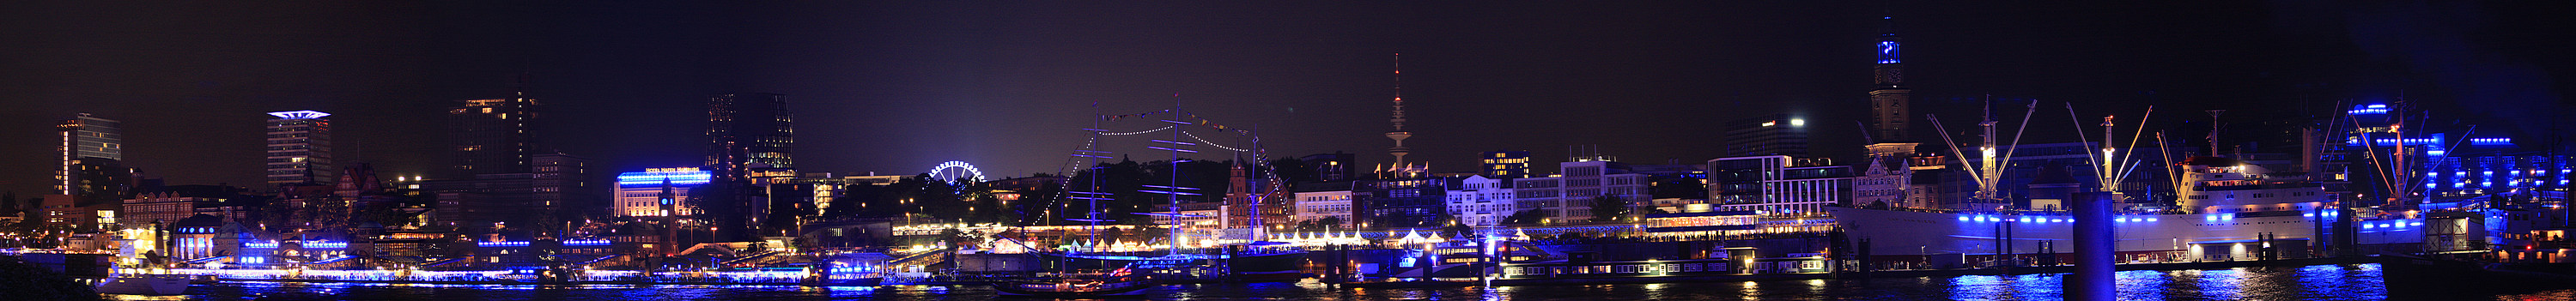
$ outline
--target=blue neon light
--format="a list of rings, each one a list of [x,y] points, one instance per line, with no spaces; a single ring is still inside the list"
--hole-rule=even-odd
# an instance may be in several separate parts
[[[618,177],[618,185],[660,185],[666,180],[675,185],[693,185],[709,183],[712,179],[712,173],[705,171],[658,172],[635,172],[621,173]]]
[[[279,247],[279,243],[271,242],[266,243],[244,243],[243,247],[246,248],[271,249]]]
[[[851,265],[849,266],[837,266],[827,270],[829,273],[840,274],[873,273],[877,271],[875,267],[867,265]]]
[[[301,244],[303,248],[310,249],[336,249],[345,248],[348,244],[345,242],[306,242]]]
[[[1877,44],[1879,49],[1878,58],[1878,63],[1883,64],[1892,64],[1901,62],[1899,54],[1899,44],[1895,41],[1882,41]]]
[[[2385,114],[2389,113],[2388,107],[2384,104],[2370,104],[2366,105],[2357,105],[2353,107],[2355,108],[2346,112],[2352,115],[2375,114]]]
[[[2438,146],[2445,139],[2445,134],[2436,133],[2432,134],[2430,138],[2378,138],[2370,140],[2374,146],[2397,146],[2401,145],[2412,146]],[[2357,146],[2361,145],[2360,141],[2353,139],[2348,139],[2346,143],[2350,146]]]
[[[602,239],[591,239],[589,240],[567,240],[562,242],[562,245],[567,246],[600,246],[611,245],[613,242]]]
[[[529,242],[523,241],[496,241],[492,242],[478,242],[478,246],[485,247],[524,247],[529,246]]]

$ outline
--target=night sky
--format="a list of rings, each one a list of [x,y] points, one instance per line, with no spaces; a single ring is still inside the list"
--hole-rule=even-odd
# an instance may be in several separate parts
[[[2062,102],[2075,102],[2089,119],[2159,105],[2161,127],[2218,107],[2248,119],[2331,112],[2338,101],[2383,101],[2401,96],[2425,104],[2435,118],[2476,121],[2479,133],[2531,141],[2563,136],[2576,69],[2565,1],[2345,4],[2340,1],[1952,1],[1395,2],[1381,1],[1117,1],[1111,2],[871,1],[765,4],[629,1],[532,4],[527,1],[311,2],[14,1],[0,4],[0,100],[12,110],[0,110],[0,190],[40,195],[55,164],[53,123],[80,111],[125,121],[127,163],[172,184],[259,183],[263,112],[310,109],[333,113],[342,161],[374,162],[387,176],[419,176],[443,160],[443,111],[464,99],[501,98],[521,90],[546,104],[546,147],[602,160],[607,173],[699,164],[706,97],[729,92],[782,92],[798,113],[796,157],[805,172],[917,174],[942,161],[968,160],[997,177],[1056,171],[1082,139],[1095,102],[1104,113],[1133,113],[1179,106],[1231,126],[1258,127],[1275,157],[1348,150],[1367,162],[1383,162],[1394,53],[1402,53],[1414,156],[1442,172],[1471,170],[1476,151],[1531,150],[1542,167],[1563,159],[1568,145],[1591,145],[1631,163],[1699,162],[1719,156],[1719,121],[1775,111],[1808,115],[1822,155],[1856,154],[1880,16],[1896,17],[1919,113],[1940,113],[1953,129],[1968,128],[1981,97],[2044,100],[2030,136],[2033,142],[2073,141]],[[1160,126],[1127,122],[1111,129],[1137,130]]]

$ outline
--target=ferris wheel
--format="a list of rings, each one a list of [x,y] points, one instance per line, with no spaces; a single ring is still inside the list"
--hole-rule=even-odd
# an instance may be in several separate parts
[[[944,181],[974,183],[979,183],[985,180],[983,173],[973,165],[962,161],[949,161],[937,164],[929,173],[933,179]]]

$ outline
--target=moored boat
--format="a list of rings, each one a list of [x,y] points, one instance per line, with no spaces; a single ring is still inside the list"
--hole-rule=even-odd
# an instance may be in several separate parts
[[[2121,262],[2227,261],[2303,258],[2324,253],[2319,249],[2329,247],[2334,235],[2351,235],[2350,243],[2365,245],[2416,243],[2422,241],[2425,220],[2420,217],[2399,216],[2346,219],[2347,209],[2338,208],[2318,182],[2295,174],[2272,173],[2258,166],[2224,158],[2198,157],[2183,163],[2185,185],[2179,191],[2180,209],[2114,214],[2115,248]],[[1991,265],[2019,265],[2031,260],[2048,260],[2071,249],[2074,217],[2059,211],[1981,211],[1843,208],[1828,207],[1828,211],[1854,240],[1868,240],[1871,258],[1884,261],[1920,261],[1929,268],[1970,268]]]
[[[150,295],[179,295],[185,293],[193,278],[185,275],[127,275],[109,279],[97,285],[94,290],[107,294]]]
[[[1109,297],[1141,297],[1145,289],[1152,286],[1152,281],[1134,273],[1127,269],[1122,269],[1106,273],[1065,273],[1027,279],[993,282],[992,287],[1003,296],[1061,298]]]

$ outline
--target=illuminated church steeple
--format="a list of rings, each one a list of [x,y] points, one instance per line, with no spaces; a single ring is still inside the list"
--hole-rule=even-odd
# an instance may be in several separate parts
[[[1874,140],[1885,142],[1910,141],[1907,116],[1910,115],[1910,90],[1903,85],[1903,63],[1900,54],[1900,39],[1895,32],[1892,17],[1882,17],[1887,24],[1876,46],[1875,82],[1870,93],[1873,123],[1869,127]]]

